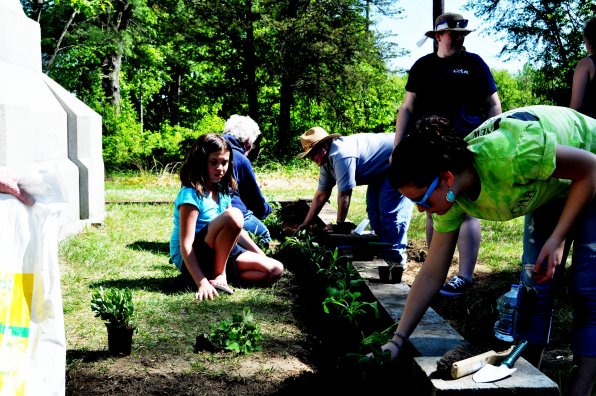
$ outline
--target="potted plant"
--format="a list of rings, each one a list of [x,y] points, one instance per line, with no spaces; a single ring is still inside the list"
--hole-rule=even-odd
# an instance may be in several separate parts
[[[95,317],[101,318],[105,323],[108,334],[108,348],[110,355],[131,355],[132,338],[135,328],[132,322],[132,318],[134,313],[134,306],[130,289],[104,288],[101,286],[92,293],[91,308],[95,313]]]

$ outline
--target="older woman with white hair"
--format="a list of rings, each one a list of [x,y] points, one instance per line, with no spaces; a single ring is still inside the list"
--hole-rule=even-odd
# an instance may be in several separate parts
[[[269,231],[262,221],[272,212],[272,208],[267,202],[258,185],[251,162],[247,157],[261,132],[257,123],[249,117],[233,114],[226,122],[224,126],[223,135],[234,151],[234,177],[239,185],[232,197],[232,206],[241,210],[244,216],[244,229],[256,236],[257,242],[262,245],[268,245],[271,239]]]

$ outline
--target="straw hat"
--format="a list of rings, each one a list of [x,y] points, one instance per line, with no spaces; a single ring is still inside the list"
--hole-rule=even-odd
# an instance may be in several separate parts
[[[328,140],[337,138],[341,136],[340,134],[328,134],[323,128],[319,127],[313,127],[308,130],[301,135],[300,140],[304,152],[298,154],[295,158],[302,158],[308,155],[313,148],[318,144],[322,143]]]

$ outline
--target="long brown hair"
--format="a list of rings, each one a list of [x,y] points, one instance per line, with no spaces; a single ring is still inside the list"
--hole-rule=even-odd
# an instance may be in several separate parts
[[[216,133],[208,133],[198,137],[192,146],[180,171],[180,179],[182,186],[195,188],[198,194],[206,196],[205,189],[206,189],[208,174],[208,159],[210,154],[223,151],[229,153],[229,164],[227,170],[221,181],[211,187],[215,190],[213,191],[229,194],[237,188],[237,183],[233,176],[233,169],[234,165],[233,158],[233,151],[226,140],[220,135]]]

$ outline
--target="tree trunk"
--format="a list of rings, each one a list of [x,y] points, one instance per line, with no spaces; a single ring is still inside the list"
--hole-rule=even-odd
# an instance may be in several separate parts
[[[287,155],[287,151],[290,146],[291,140],[290,133],[291,135],[291,110],[293,99],[293,79],[289,70],[284,70],[282,77],[280,91],[280,106],[279,123],[278,140],[276,146],[276,152],[282,156]]]
[[[249,116],[258,123],[259,121],[259,114],[258,91],[256,80],[256,62],[254,36],[254,25],[255,15],[252,11],[252,0],[247,0],[246,7],[247,22],[246,39],[245,47],[244,45],[245,70],[247,82],[247,88],[248,102]]]
[[[33,0],[31,3],[31,7],[32,13],[31,18],[39,23],[40,21],[41,14],[44,3],[44,0]]]
[[[280,93],[280,108],[279,121],[278,140],[276,146],[276,152],[280,157],[287,156],[291,141],[291,110],[294,97],[293,93],[294,91],[295,75],[294,71],[293,42],[295,34],[291,25],[286,33],[285,39],[288,45],[284,45],[284,52],[282,56],[282,69]],[[298,13],[298,0],[290,0],[287,9],[287,19],[291,20],[296,18]]]
[[[118,114],[120,111],[121,98],[120,93],[120,80],[119,82],[122,60],[122,49],[119,49],[116,53],[107,55],[103,62],[104,70],[103,80],[102,84],[106,97],[109,98],[110,102],[114,107]]]
[[[116,112],[120,112],[121,97],[120,88],[120,75],[122,63],[122,57],[124,50],[124,40],[120,38],[113,53],[106,55],[102,63],[103,71],[102,83],[105,94],[115,108]],[[105,26],[107,30],[114,32],[114,35],[119,36],[126,30],[131,21],[133,14],[132,5],[124,0],[118,0],[114,2],[114,14],[106,15]]]

